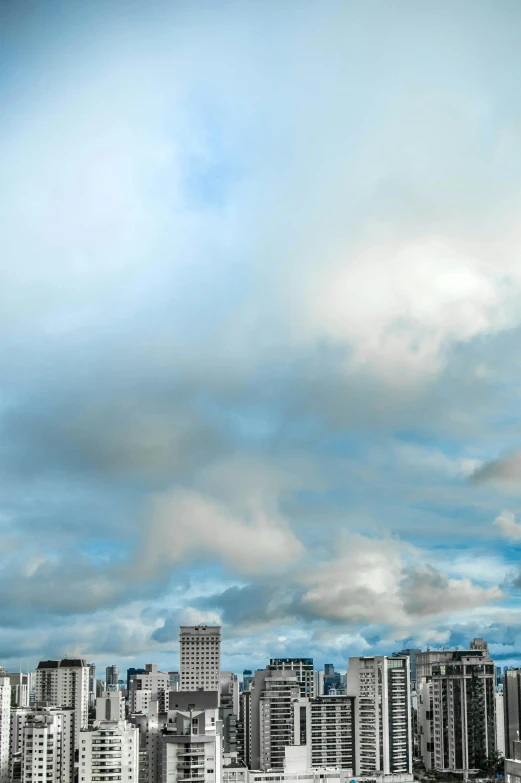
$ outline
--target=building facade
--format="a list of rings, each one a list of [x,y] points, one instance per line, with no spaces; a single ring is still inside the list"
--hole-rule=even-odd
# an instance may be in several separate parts
[[[0,676],[0,783],[10,783],[10,769],[9,764],[10,750],[11,712],[11,682],[9,678],[5,676]]]
[[[106,677],[105,681],[107,686],[112,685],[118,687],[119,675],[119,667],[116,665],[113,665],[106,667]]]
[[[348,695],[355,697],[355,767],[357,776],[380,774],[412,774],[412,743],[410,665],[409,658],[390,658],[385,656],[373,657],[350,658],[347,676]]]
[[[265,679],[263,689],[259,696],[259,734],[260,770],[284,769],[285,747],[295,744],[294,704],[300,698],[301,686],[295,676],[295,672],[284,672],[272,671],[270,676]]]
[[[48,783],[74,783],[75,733],[76,710],[72,707],[55,707],[42,705],[35,708],[20,708],[12,711],[11,730],[11,755],[13,762],[13,780],[18,779],[25,783],[39,783],[44,780]]]
[[[437,770],[461,773],[465,775],[482,767],[486,758],[494,752],[496,747],[495,684],[495,669],[493,661],[484,655],[481,649],[454,652],[452,661],[433,666],[432,679],[434,766]]]
[[[196,690],[200,688],[219,691],[220,683],[220,658],[221,630],[220,626],[213,626],[202,625],[198,626],[180,626],[180,691]]]
[[[125,719],[125,704],[122,693],[119,690],[110,692],[106,691],[101,696],[96,698],[96,721],[114,721],[118,722]]]
[[[60,661],[43,661],[38,664],[35,680],[35,689],[36,703],[46,703],[53,706],[62,707],[73,707],[76,714],[75,726],[76,738],[76,744],[79,740],[79,730],[88,728],[89,687],[90,668],[83,659],[64,659]]]
[[[295,724],[294,735],[295,745],[305,745],[307,756],[307,768],[334,768],[352,770],[354,766],[355,737],[354,732],[354,699],[349,696],[318,696],[312,699],[301,699],[294,703],[294,714]]]
[[[505,747],[505,755],[509,758],[513,758],[513,742],[521,738],[520,730],[521,712],[521,670],[516,668],[512,668],[505,671],[503,675],[503,695],[504,717]]]
[[[138,783],[139,775],[139,733],[138,728],[124,721],[96,721],[92,730],[82,731],[80,735],[78,778],[79,783],[93,783],[93,781],[116,781],[123,783]]]
[[[312,658],[272,658],[267,669],[271,671],[295,672],[297,680],[299,684],[302,697],[314,698],[315,694],[315,688],[314,665]]]
[[[157,664],[147,664],[143,674],[135,674],[130,677],[130,691],[129,695],[130,713],[136,713],[145,712],[149,709],[152,702],[157,700],[159,712],[166,712],[167,708],[168,695],[170,686],[170,675],[165,672],[159,672]]]
[[[161,757],[158,783],[222,783],[222,738],[217,710],[201,710],[179,711],[169,711],[167,729],[160,734],[161,750]]]

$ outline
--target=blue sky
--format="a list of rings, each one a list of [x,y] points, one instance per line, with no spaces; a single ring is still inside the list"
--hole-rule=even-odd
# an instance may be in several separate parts
[[[519,4],[514,2],[176,2],[69,2],[4,2],[0,11],[0,198],[0,445],[0,663],[9,667],[67,653],[122,667],[154,661],[170,671],[178,667],[177,630],[179,623],[223,623],[223,669],[262,667],[271,655],[304,655],[345,668],[348,656],[418,646],[460,645],[483,635],[500,663],[518,663],[521,656],[521,421],[519,409],[521,313],[521,121]]]

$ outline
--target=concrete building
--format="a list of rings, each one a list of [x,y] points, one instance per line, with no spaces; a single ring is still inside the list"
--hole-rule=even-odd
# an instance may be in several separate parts
[[[114,721],[119,722],[125,720],[125,704],[122,693],[119,690],[110,692],[106,691],[96,699],[96,721]]]
[[[314,698],[315,694],[315,689],[314,666],[312,658],[273,658],[267,667],[268,671],[295,672],[300,688],[302,697]]]
[[[240,735],[239,726],[239,683],[237,675],[230,672],[220,672],[220,699],[219,718],[222,722],[223,730],[223,752],[229,754],[239,754],[239,749],[238,744]]]
[[[201,689],[219,691],[220,683],[220,656],[221,630],[220,626],[213,626],[202,625],[198,626],[180,626],[180,690],[185,691]]]
[[[11,740],[12,780],[18,779],[25,783],[39,783],[44,780],[48,783],[74,783],[75,720],[77,711],[72,707],[57,707],[41,705],[34,708],[19,708],[12,711],[11,720]]]
[[[126,686],[127,696],[130,692],[131,688],[131,676],[139,674],[144,674],[146,673],[145,669],[132,667],[127,669],[127,677]]]
[[[118,683],[119,679],[119,667],[116,665],[112,665],[107,667],[106,668],[106,676],[105,680],[106,686],[113,685],[119,687]]]
[[[161,757],[158,783],[222,783],[222,740],[221,729],[217,710],[199,710],[179,711],[169,711],[167,728],[160,734],[161,750]]]
[[[252,768],[252,760],[251,756],[252,750],[252,743],[251,739],[252,725],[251,711],[252,697],[251,682],[248,689],[243,691],[240,695],[239,706],[239,715],[237,743],[238,747],[238,760],[244,763],[248,768]]]
[[[434,665],[432,671],[434,766],[437,770],[460,773],[465,777],[482,766],[484,759],[494,752],[496,727],[495,706],[495,669],[493,661],[484,655],[483,649],[454,652],[452,662]]]
[[[500,690],[496,690],[495,697],[496,727],[496,750],[504,757],[506,756],[505,731],[504,695],[502,689]]]
[[[253,681],[254,676],[252,670],[246,670],[246,668],[243,672],[242,687],[241,691],[242,690],[247,690],[250,688]]]
[[[505,756],[509,758],[513,758],[513,742],[519,740],[521,737],[520,731],[521,727],[521,670],[516,668],[512,668],[505,671],[503,678],[504,731],[505,731]]]
[[[169,674],[164,672],[159,672],[157,664],[147,664],[145,668],[145,673],[141,674],[132,675],[130,679],[130,692],[129,696],[130,708],[131,713],[147,712],[152,702],[157,700],[159,712],[166,712],[167,706],[167,696],[169,692],[170,680]]]
[[[42,661],[38,664],[35,681],[35,691],[36,703],[47,703],[52,706],[63,707],[74,707],[76,715],[75,725],[76,739],[77,744],[80,730],[88,727],[89,685],[90,668],[83,659],[64,659],[60,661]]]
[[[314,670],[314,696],[320,696],[325,695],[325,672],[322,670]]]
[[[294,704],[300,698],[301,690],[301,685],[296,678],[295,672],[285,671],[270,671],[264,681],[264,687],[259,695],[259,769],[264,770],[270,770],[283,769],[285,754],[285,747],[295,744]],[[254,717],[252,713],[252,734],[254,723]]]
[[[352,770],[354,766],[354,698],[346,696],[323,696],[310,699],[300,699],[294,703],[294,740],[296,745],[306,746],[306,765],[308,769],[325,767]]]
[[[103,720],[95,723],[93,729],[81,732],[80,739],[78,778],[79,783],[91,783],[95,781],[117,781],[123,783],[138,783],[139,773],[139,733],[136,727],[124,721]]]
[[[417,655],[423,652],[419,649],[415,648],[407,648],[397,652],[392,653],[392,657],[409,657],[410,663],[410,669],[411,687],[412,691],[416,691],[417,675]]]
[[[400,658],[389,658],[385,656],[371,657],[350,658],[347,676],[347,685],[348,695],[356,698],[355,721],[355,763],[357,776],[380,774],[412,774],[412,737],[411,712],[410,662],[408,657]]]
[[[433,666],[438,664],[447,663],[451,661],[455,651],[447,650],[426,650],[428,651],[416,653],[416,681],[418,685],[422,679],[428,679],[432,677],[432,672]]]
[[[418,698],[417,703],[419,735],[419,752],[426,769],[427,770],[434,769],[434,730],[432,686],[432,676],[430,679],[422,678],[417,685],[417,692]]]
[[[10,783],[10,770],[9,765],[10,749],[11,711],[11,683],[9,678],[5,676],[0,676],[0,783]]]
[[[504,771],[505,783],[521,783],[521,741],[517,740],[513,740],[511,754],[505,758],[505,769]]]

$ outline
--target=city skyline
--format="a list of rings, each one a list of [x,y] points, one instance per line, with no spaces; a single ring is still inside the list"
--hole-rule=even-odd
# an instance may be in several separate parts
[[[350,657],[457,645],[482,636],[499,666],[521,661],[521,464],[518,347],[521,335],[520,189],[519,2],[314,0],[120,3],[97,1],[36,2],[0,6],[0,198],[0,339],[2,367],[0,477],[0,664],[12,672],[69,654],[122,670],[154,662],[164,671],[178,668],[178,625],[222,625],[221,670],[239,672],[277,658],[307,656],[339,666]]]

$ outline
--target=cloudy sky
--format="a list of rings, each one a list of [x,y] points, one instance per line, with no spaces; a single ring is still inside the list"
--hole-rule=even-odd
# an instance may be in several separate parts
[[[157,663],[167,671],[178,668],[178,624],[203,622],[223,624],[223,669],[263,667],[271,655],[309,655],[345,670],[348,655],[392,652],[405,646],[465,645],[474,635],[484,636],[501,664],[521,660],[521,93],[520,4],[514,1],[308,0],[126,2],[106,0],[40,2],[5,0],[0,8],[0,428],[0,663],[10,668],[65,654],[82,654],[100,666]]]

